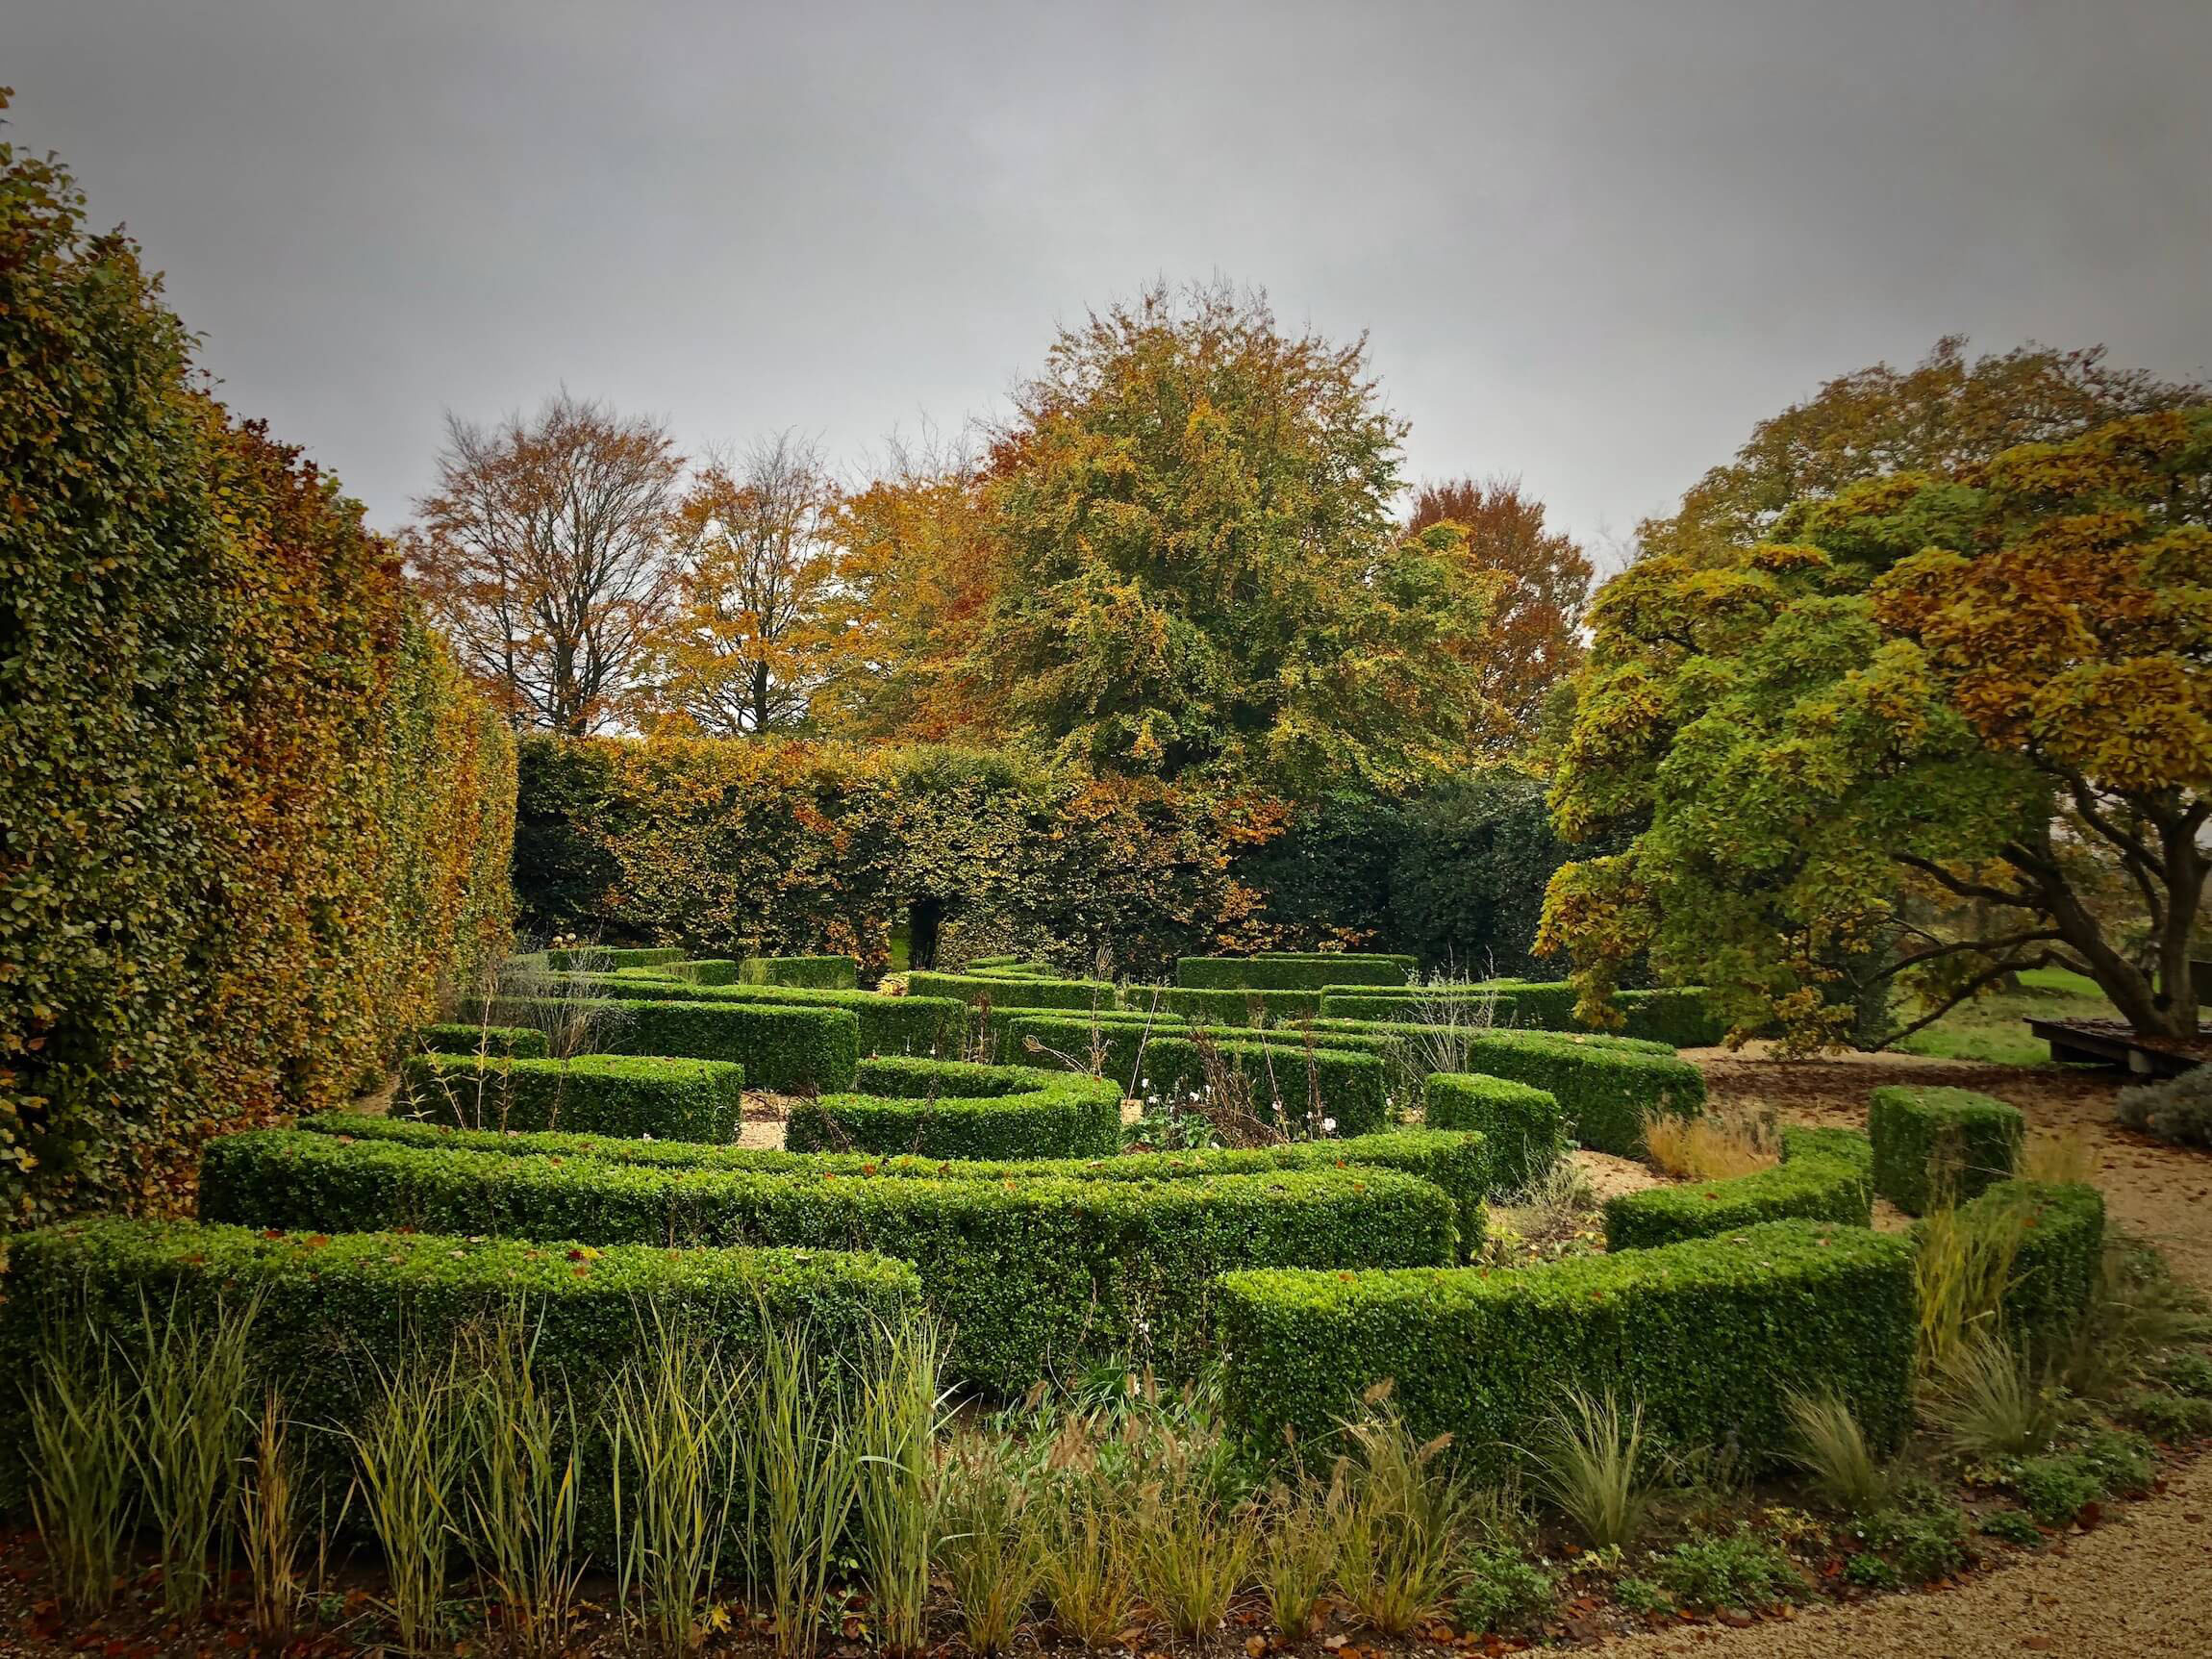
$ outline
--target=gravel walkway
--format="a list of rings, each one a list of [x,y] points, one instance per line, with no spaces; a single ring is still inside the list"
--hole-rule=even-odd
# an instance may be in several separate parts
[[[1822,1606],[1743,1629],[1702,1626],[1640,1635],[1608,1645],[1607,1653],[1700,1655],[1718,1659],[1973,1659],[2041,1651],[2091,1659],[2131,1659],[2137,1655],[2212,1652],[2212,1458],[2199,1458],[2163,1493],[2144,1502],[2109,1505],[2105,1525],[1954,1589],[1887,1596],[1850,1607]],[[2102,1181],[2114,1221],[2164,1246],[2179,1277],[2212,1291],[2212,1156],[2166,1147],[2119,1130],[2111,1121],[2112,1084],[2091,1074],[1926,1062],[1908,1068],[1892,1059],[1787,1063],[1699,1055],[1717,1105],[1769,1101],[1798,1121],[1862,1122],[1866,1091],[1878,1084],[1926,1080],[1978,1089],[2020,1106],[2033,1126],[2088,1127],[2106,1159]]]

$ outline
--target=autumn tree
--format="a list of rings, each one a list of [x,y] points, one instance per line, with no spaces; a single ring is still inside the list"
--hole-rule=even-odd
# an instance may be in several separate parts
[[[2139,1033],[2194,1033],[2199,1016],[2187,947],[2204,905],[2212,799],[2212,409],[2124,417],[2064,443],[2021,445],[1983,463],[1868,480],[1786,510],[1757,546],[1652,556],[1607,584],[1594,603],[1592,658],[1551,801],[1569,836],[1633,830],[1626,853],[1566,866],[1550,883],[1541,947],[1570,949],[1594,1012],[1624,964],[1644,952],[1664,977],[1708,982],[1741,1031],[1777,1018],[1800,1048],[1845,1041],[1861,992],[1906,989],[1923,1023],[2002,974],[2049,962],[2090,975]],[[2116,878],[2133,902],[2116,910],[2104,893]]]
[[[449,415],[435,491],[419,501],[408,546],[410,570],[469,671],[492,691],[517,726],[581,736],[610,723],[633,687],[675,590],[668,531],[673,493],[684,465],[666,430],[650,419],[619,415],[605,405],[562,391],[526,422],[518,414],[489,429]]]
[[[835,551],[828,533],[840,494],[815,447],[788,433],[758,441],[738,460],[712,462],[697,472],[671,517],[671,537],[677,572],[675,601],[656,641],[648,708],[709,736],[750,736],[795,728],[803,722],[838,654],[838,627],[829,611],[835,581]]]
[[[1173,293],[1159,288],[1060,333],[1043,372],[1017,392],[1018,416],[996,435],[1000,465],[982,492],[1001,563],[997,587],[971,660],[1012,724],[1105,772],[1250,780],[1284,792],[1311,792],[1341,780],[1387,790],[1464,762],[1486,716],[1474,654],[1490,589],[1457,554],[1458,535],[1442,526],[1403,537],[1391,517],[1404,431],[1368,377],[1365,339],[1345,345],[1279,329],[1263,297],[1214,287]]]
[[[1476,647],[1482,695],[1495,711],[1496,726],[1487,736],[1494,746],[1510,747],[1535,725],[1552,690],[1574,671],[1583,654],[1577,628],[1589,598],[1593,568],[1577,542],[1565,532],[1546,527],[1545,505],[1524,492],[1516,477],[1495,477],[1484,482],[1467,478],[1425,486],[1416,500],[1407,527],[1415,534],[1446,523],[1465,533],[1463,558],[1473,569],[1503,580]]]
[[[992,535],[984,500],[985,465],[969,453],[926,434],[917,443],[893,442],[874,480],[841,500],[832,532],[838,544],[837,662],[822,702],[824,722],[851,735],[932,741],[992,741],[1003,734],[997,702],[968,663],[998,586],[997,545]]]

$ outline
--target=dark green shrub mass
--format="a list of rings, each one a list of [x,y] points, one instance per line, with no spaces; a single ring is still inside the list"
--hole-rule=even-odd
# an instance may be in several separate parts
[[[722,958],[695,958],[669,965],[665,968],[638,970],[700,986],[723,986],[737,983],[742,979],[744,964],[739,960]]]
[[[1118,1007],[1116,988],[1109,982],[1093,980],[1054,980],[1014,975],[982,975],[914,971],[907,976],[910,996],[949,996],[972,1005],[987,1001],[994,1008],[1040,1007],[1108,1010]]]
[[[1463,1252],[1478,1247],[1484,1235],[1484,1200],[1491,1185],[1483,1136],[1465,1132],[1404,1128],[1342,1140],[1289,1142],[1260,1147],[1134,1154],[1084,1160],[959,1160],[856,1153],[804,1153],[776,1149],[555,1133],[516,1133],[461,1129],[346,1111],[301,1119],[298,1129],[345,1139],[388,1141],[418,1147],[449,1147],[515,1156],[589,1157],[662,1169],[723,1169],[821,1176],[881,1175],[1000,1181],[1037,1178],[1161,1181],[1219,1174],[1253,1174],[1278,1169],[1383,1169],[1422,1178],[1445,1192],[1455,1203]]]
[[[1782,1161],[1777,1167],[1735,1178],[1664,1186],[1613,1196],[1604,1205],[1607,1248],[1615,1251],[1650,1247],[1736,1230],[1763,1221],[1800,1217],[1868,1227],[1873,1218],[1872,1147],[1865,1137],[1851,1131],[1785,1127],[1780,1133]]]
[[[1481,1133],[1489,1149],[1491,1191],[1494,1196],[1519,1191],[1550,1169],[1567,1146],[1566,1118],[1555,1096],[1541,1089],[1493,1076],[1439,1073],[1424,1080],[1423,1123],[1432,1130],[1468,1130]]]
[[[631,998],[576,999],[502,997],[464,999],[465,1016],[504,1023],[529,1023],[560,1031],[588,1020],[590,1047],[603,1052],[733,1061],[742,1065],[749,1087],[780,1093],[801,1093],[851,1088],[859,1056],[858,1021],[853,1014],[841,1008],[783,1002],[675,1002]]]
[[[1571,1386],[1642,1402],[1651,1431],[1675,1447],[1741,1444],[1754,1467],[1773,1467],[1791,1443],[1786,1392],[1833,1390],[1849,1404],[1876,1447],[1895,1447],[1909,1424],[1916,1325],[1911,1242],[1854,1227],[1793,1219],[1658,1248],[1571,1259],[1512,1270],[1251,1271],[1226,1275],[1217,1295],[1227,1417],[1246,1445],[1266,1455],[1280,1451],[1287,1426],[1308,1448],[1326,1440],[1370,1386],[1390,1377],[1395,1401],[1418,1436],[1453,1433],[1455,1454],[1485,1475],[1499,1475],[1540,1435],[1543,1419]]]
[[[266,1227],[363,1229],[407,1226],[606,1244],[629,1244],[878,1248],[917,1263],[928,1305],[955,1328],[951,1369],[959,1380],[1014,1392],[1057,1369],[1108,1359],[1151,1365],[1172,1377],[1187,1375],[1210,1354],[1208,1320],[1215,1275],[1236,1268],[1286,1265],[1330,1268],[1450,1262],[1455,1246],[1453,1202],[1431,1183],[1386,1169],[1287,1170],[1147,1182],[1039,1178],[1000,1181],[666,1170],[587,1158],[518,1157],[295,1132],[258,1131],[211,1145],[202,1179],[203,1214]]]
[[[1991,1097],[1961,1089],[1887,1087],[1873,1091],[1868,1115],[1875,1192],[1910,1214],[1923,1214],[1938,1196],[1960,1202],[2011,1176],[2024,1132],[2024,1119],[2017,1109]]]
[[[535,1027],[510,1026],[490,1027],[464,1023],[436,1023],[419,1028],[415,1035],[415,1045],[429,1053],[460,1055],[484,1054],[514,1058],[542,1058],[549,1052],[546,1033]]]
[[[0,1351],[12,1375],[23,1376],[42,1320],[63,1320],[115,1339],[131,1351],[149,1307],[189,1319],[260,1297],[252,1336],[257,1383],[275,1387],[309,1432],[299,1437],[326,1480],[332,1517],[344,1497],[345,1434],[365,1422],[386,1374],[415,1352],[443,1353],[461,1332],[518,1305],[536,1326],[535,1363],[544,1380],[565,1379],[583,1402],[659,1340],[659,1329],[694,1325],[738,1356],[757,1343],[762,1316],[803,1328],[823,1355],[856,1353],[879,1320],[894,1320],[919,1307],[919,1282],[907,1263],[835,1248],[688,1250],[486,1239],[473,1223],[445,1236],[320,1228],[272,1238],[255,1228],[98,1219],[21,1235],[11,1242],[10,1297],[0,1311]],[[21,1396],[10,1389],[0,1410],[0,1499],[20,1493]],[[596,1546],[608,1541],[611,1518],[604,1481],[591,1482],[584,1531]]]
[[[1176,983],[1181,988],[1202,990],[1317,991],[1329,984],[1402,986],[1418,967],[1413,956],[1345,953],[1286,952],[1244,956],[1203,956],[1179,958],[1176,967]]]
[[[853,990],[857,984],[858,962],[854,957],[840,955],[748,957],[742,964],[741,977],[747,984],[827,990]]]
[[[567,1060],[423,1054],[404,1062],[396,1111],[459,1127],[520,1130],[564,1129],[573,1133],[653,1137],[712,1144],[733,1140],[742,1122],[743,1068],[731,1062],[638,1056],[586,1055]]]
[[[1231,989],[1170,987],[1135,987],[1129,994],[1142,1006],[1150,1006],[1156,997],[1158,1005],[1190,1020],[1224,1025],[1271,1026],[1293,1020],[1312,1018],[1320,1012],[1321,993],[1317,989]]]
[[[1514,997],[1508,993],[1462,987],[1408,987],[1394,991],[1385,988],[1330,986],[1323,989],[1320,1010],[1320,1018],[1393,1022],[1422,1020],[1479,1028],[1516,1024]]]
[[[1119,1149],[1122,1094],[1119,1084],[1080,1073],[920,1060],[863,1062],[855,1093],[831,1093],[793,1107],[786,1121],[785,1147],[794,1152],[852,1151],[945,1159],[1108,1157]]]
[[[613,971],[629,968],[654,968],[666,967],[683,961],[687,953],[678,947],[644,947],[641,948],[582,946],[544,951],[547,968],[552,971]]]

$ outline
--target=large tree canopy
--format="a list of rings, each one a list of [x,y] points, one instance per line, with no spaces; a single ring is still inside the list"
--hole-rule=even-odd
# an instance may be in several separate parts
[[[1611,827],[1636,832],[1625,853],[1566,866],[1549,887],[1543,947],[1571,949],[1592,1007],[1639,951],[1664,975],[1714,984],[1741,1031],[1778,1019],[1800,1046],[1845,1040],[1860,992],[1900,982],[1933,1011],[2018,966],[2053,960],[2092,975],[2139,1031],[2173,1033],[2196,1028],[2187,943],[2204,899],[2212,791],[2212,410],[2125,417],[2065,443],[2019,445],[1983,464],[1868,480],[1787,510],[1757,546],[1685,550],[1648,557],[1607,585],[1592,608],[1592,659],[1551,797],[1563,829],[1575,840]]]
[[[1448,526],[1402,536],[1391,517],[1403,431],[1367,376],[1364,346],[1281,333],[1263,300],[1211,288],[1177,296],[1158,289],[1061,334],[1043,373],[1018,394],[1018,417],[1002,435],[984,495],[1002,564],[973,661],[1002,701],[1007,722],[1104,771],[1247,780],[1291,793],[1346,781],[1388,789],[1464,762],[1484,715],[1476,648],[1496,579],[1456,556],[1460,533]]]

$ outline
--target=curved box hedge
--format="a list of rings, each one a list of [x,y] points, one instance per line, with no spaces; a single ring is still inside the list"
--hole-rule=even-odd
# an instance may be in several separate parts
[[[854,1352],[880,1321],[895,1320],[918,1309],[921,1288],[911,1265],[834,1248],[687,1250],[484,1239],[484,1228],[464,1220],[451,1235],[336,1230],[338,1219],[274,1237],[258,1228],[108,1219],[78,1222],[19,1235],[11,1241],[10,1295],[0,1311],[0,1348],[12,1375],[24,1376],[42,1320],[58,1320],[132,1344],[148,1306],[189,1318],[260,1298],[252,1337],[257,1385],[276,1385],[295,1419],[332,1433],[305,1435],[307,1446],[328,1448],[332,1514],[344,1495],[343,1431],[360,1429],[376,1401],[380,1378],[415,1351],[444,1352],[459,1333],[518,1304],[535,1323],[540,1375],[563,1377],[584,1399],[658,1342],[658,1324],[693,1324],[738,1354],[756,1343],[763,1315],[804,1330],[823,1354]],[[20,1395],[12,1388],[0,1405],[0,1442],[11,1493],[19,1480]],[[585,1521],[591,1536],[606,1537],[603,1483],[592,1482]]]
[[[544,1058],[549,1052],[547,1037],[543,1030],[523,1026],[490,1026],[453,1022],[425,1025],[415,1033],[416,1047],[428,1053],[473,1056],[479,1054],[516,1058]]]
[[[988,1001],[993,1008],[1052,1007],[1079,1009],[1113,1009],[1119,1005],[1116,988],[1110,982],[1094,980],[1055,980],[1023,975],[957,974],[917,970],[906,975],[909,996],[946,996],[973,1005]]]
[[[1541,1435],[1544,1419],[1571,1387],[1642,1403],[1648,1427],[1664,1444],[1683,1448],[1739,1443],[1756,1466],[1772,1466],[1790,1444],[1787,1391],[1834,1391],[1850,1405],[1876,1449],[1894,1448],[1909,1426],[1916,1322],[1911,1242],[1854,1227],[1791,1219],[1659,1248],[1578,1258],[1510,1270],[1244,1271],[1224,1276],[1217,1295],[1227,1419],[1244,1445],[1263,1454],[1280,1452],[1288,1430],[1300,1444],[1323,1443],[1370,1387],[1386,1379],[1416,1435],[1453,1434],[1455,1454],[1485,1477],[1501,1476]]]
[[[1869,1097],[1868,1131],[1873,1146],[1874,1190],[1909,1214],[1922,1214],[1938,1200],[1964,1201],[2012,1175],[2024,1133],[2024,1118],[2016,1108],[1987,1095],[1957,1088],[1894,1086],[1875,1089]]]
[[[857,985],[858,964],[855,958],[842,955],[817,955],[746,958],[742,963],[740,977],[745,984],[824,990],[853,990]]]
[[[678,947],[652,947],[637,948],[584,946],[548,950],[542,953],[545,968],[557,972],[587,970],[610,971],[622,968],[665,967],[684,960],[686,952]]]
[[[1210,1356],[1209,1320],[1215,1275],[1233,1269],[1291,1265],[1331,1269],[1450,1262],[1455,1247],[1453,1201],[1436,1185],[1393,1170],[1338,1169],[1155,1181],[889,1178],[667,1170],[588,1158],[521,1157],[276,1130],[235,1136],[210,1145],[200,1197],[208,1218],[277,1228],[372,1229],[401,1227],[668,1247],[753,1245],[880,1250],[916,1263],[928,1306],[954,1327],[950,1365],[956,1379],[1012,1393],[1059,1369],[1100,1361],[1152,1365],[1169,1376],[1188,1375]]]
[[[1082,1073],[922,1060],[877,1059],[861,1063],[856,1093],[831,1093],[794,1107],[786,1119],[785,1144],[793,1152],[851,1151],[950,1159],[1106,1157],[1119,1151],[1122,1092],[1118,1083]]]
[[[1423,1123],[1433,1130],[1480,1132],[1489,1150],[1491,1191],[1494,1196],[1521,1190],[1551,1168],[1567,1147],[1566,1119],[1557,1099],[1546,1091],[1506,1079],[1481,1075],[1439,1073],[1424,1080]]]
[[[1409,1127],[1342,1140],[1289,1142],[1259,1147],[1125,1154],[1093,1159],[956,1160],[858,1153],[803,1153],[778,1149],[569,1134],[463,1129],[353,1112],[334,1112],[302,1119],[297,1128],[344,1140],[370,1140],[424,1147],[446,1147],[514,1156],[588,1157],[664,1169],[727,1169],[817,1176],[905,1176],[998,1181],[1037,1178],[1156,1181],[1285,1169],[1389,1169],[1428,1181],[1450,1195],[1457,1213],[1460,1249],[1470,1254],[1484,1239],[1486,1196],[1491,1189],[1488,1149],[1480,1133]]]
[[[1441,990],[1411,986],[1395,991],[1376,987],[1330,987],[1323,989],[1318,1017],[1327,1018],[1402,1022],[1416,1018],[1446,1017],[1438,1022],[1480,1028],[1515,1025],[1515,1002],[1510,993],[1450,989]]]
[[[1603,1207],[1608,1250],[1646,1248],[1723,1233],[1766,1221],[1798,1217],[1861,1226],[1871,1225],[1873,1203],[1873,1149],[1865,1137],[1849,1130],[1785,1127],[1780,1132],[1782,1162],[1774,1168],[1733,1178],[1658,1187],[1612,1196]]]
[[[1320,1014],[1322,998],[1319,989],[1243,989],[1170,987],[1138,987],[1130,994],[1148,1003],[1153,999],[1169,1011],[1193,1021],[1240,1026],[1273,1026],[1293,1020],[1310,1018]]]
[[[740,982],[743,966],[740,960],[724,958],[700,958],[686,960],[658,968],[636,970],[616,970],[627,974],[640,972],[699,986],[724,986]]]
[[[1642,1153],[1644,1119],[1652,1115],[1695,1116],[1703,1109],[1707,1093],[1701,1072],[1663,1045],[1630,1039],[1519,1030],[1453,1030],[1405,1023],[1323,1020],[1313,1022],[1316,1036],[1334,1030],[1370,1031],[1401,1038],[1417,1047],[1450,1041],[1466,1070],[1523,1083],[1551,1093],[1568,1117],[1573,1138],[1585,1146],[1623,1157]]]
[[[742,1122],[743,1068],[731,1062],[640,1056],[587,1055],[568,1060],[424,1054],[404,1061],[395,1109],[408,1115],[463,1127],[661,1137],[689,1142],[719,1143],[734,1139]]]
[[[842,1008],[781,1001],[666,1001],[657,999],[498,997],[468,999],[468,1012],[485,1020],[562,1030],[585,1029],[587,1048],[596,1052],[733,1061],[742,1066],[748,1087],[784,1093],[807,1093],[850,1089],[859,1060],[859,1027],[856,1016]]]
[[[588,993],[621,998],[757,1006],[774,1004],[844,1009],[856,1018],[861,1054],[920,1055],[956,1054],[964,1047],[968,1016],[966,1005],[950,998],[935,996],[896,996],[855,990],[819,990],[774,984],[693,984],[672,979],[641,979],[624,975],[572,975],[574,987]]]
[[[1216,955],[1179,958],[1176,967],[1177,986],[1192,989],[1319,992],[1325,984],[1404,985],[1418,968],[1412,956],[1358,953],[1277,952],[1240,957]]]

